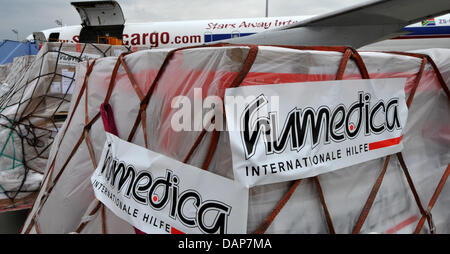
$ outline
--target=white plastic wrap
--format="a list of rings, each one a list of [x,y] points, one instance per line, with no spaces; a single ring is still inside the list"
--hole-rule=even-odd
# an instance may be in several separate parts
[[[91,61],[96,58],[111,56],[115,56],[124,52],[129,52],[133,50],[124,46],[119,46],[88,44],[48,43],[42,47],[37,56],[29,56],[16,58],[5,81],[8,84],[3,84],[0,88],[0,183],[0,210],[7,209],[15,206],[20,199],[39,189],[51,146],[58,130],[65,120],[72,96],[76,74],[76,67],[80,61]],[[134,50],[139,50],[147,47],[139,47]],[[30,206],[33,200],[28,200]]]
[[[27,55],[29,56],[23,56],[14,58],[14,60],[10,67],[8,71],[8,75],[3,79],[0,78],[0,84],[1,82],[0,91],[0,98],[10,90],[14,84],[18,83],[20,79],[25,77],[25,75],[24,75],[26,71],[34,60],[36,56],[32,55]]]
[[[9,64],[0,65],[0,83],[3,83],[4,81],[7,77],[9,73],[10,69],[12,65],[12,63],[7,63]]]
[[[81,91],[82,80],[78,79],[74,97],[82,92],[79,103],[72,102],[69,115],[74,114],[70,124],[66,121],[53,146],[46,170],[46,178],[37,200],[23,228],[25,233],[67,233],[76,231],[83,224],[81,233],[102,233],[102,217],[100,212],[92,214],[96,202],[90,181],[90,177],[95,168],[82,135],[84,126],[98,114],[100,105],[104,101],[117,58],[105,58],[97,61],[88,79],[87,88]],[[176,52],[164,71],[152,95],[146,111],[146,127],[149,149],[183,161],[201,131],[174,131],[171,127],[171,118],[175,111],[170,105],[174,96],[183,95],[193,100],[194,88],[201,88],[203,97],[210,95],[223,96],[224,92],[241,69],[249,51],[248,47],[228,46],[219,48],[188,49]],[[431,66],[427,65],[410,109],[404,137],[404,157],[422,202],[426,206],[450,161],[450,137],[447,130],[450,125],[450,109],[449,100],[440,85]],[[240,86],[312,81],[334,80],[343,55],[337,52],[287,49],[276,47],[260,47],[254,65]],[[385,160],[377,159],[319,176],[327,205],[337,233],[351,233]],[[397,158],[392,156],[384,180],[361,232],[398,233],[411,233],[421,216]],[[268,229],[266,233],[328,233],[325,216],[316,189],[311,179],[304,179]],[[371,78],[386,78],[403,77],[407,78],[406,92],[408,96],[421,65],[421,58],[382,53],[362,52],[362,56]],[[120,138],[127,139],[139,111],[140,101],[124,70],[120,66],[110,100]],[[277,204],[289,188],[291,181],[254,187],[250,189],[248,217],[248,233],[254,232]],[[146,94],[167,54],[165,50],[149,50],[125,56],[125,61],[138,85]],[[218,144],[208,170],[214,173],[233,179],[231,154],[227,132],[221,132]],[[450,187],[446,184],[432,212],[438,233],[448,233],[450,228]],[[89,135],[97,163],[105,141],[103,125],[100,118],[89,128]],[[133,233],[133,228],[106,209],[105,224],[107,233]],[[450,81],[450,50],[432,50],[425,53],[432,54],[448,85]],[[211,133],[207,133],[187,163],[200,167],[208,151]],[[360,74],[355,62],[349,61],[343,79],[361,79]],[[146,146],[142,128],[139,124],[132,142],[141,146]],[[83,140],[79,147],[74,149],[79,140]],[[303,96],[321,96],[317,95],[298,95]],[[86,71],[86,66],[80,66]]]

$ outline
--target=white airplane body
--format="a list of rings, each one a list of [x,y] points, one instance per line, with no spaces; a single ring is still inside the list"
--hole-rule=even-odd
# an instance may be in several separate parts
[[[266,44],[283,44],[283,41],[301,45],[339,45],[343,42],[355,47],[365,46],[364,49],[394,50],[406,50],[422,48],[450,48],[450,14],[443,15],[417,23],[410,22],[406,27],[396,25],[405,24],[407,20],[419,21],[408,13],[413,12],[418,8],[412,6],[403,6],[405,1],[412,5],[416,2],[421,6],[438,9],[419,0],[413,2],[404,0],[377,0],[363,5],[338,12],[320,16],[300,16],[257,18],[221,19],[186,21],[135,23],[125,23],[120,7],[113,1],[104,1],[108,3],[94,3],[86,7],[87,2],[72,3],[77,9],[83,21],[84,26],[65,26],[41,31],[47,41],[56,41],[76,43],[80,42],[80,34],[86,25],[96,26],[110,24],[124,24],[120,26],[121,32],[117,38],[121,37],[124,45],[137,46],[145,45],[155,48],[182,47],[198,45],[233,39],[230,41]],[[243,37],[258,34],[253,40],[243,39]],[[398,13],[392,5],[397,4],[397,9],[405,10],[405,13]],[[434,0],[443,5],[450,5],[444,0]],[[275,31],[272,36],[266,36],[266,31]],[[391,13],[388,13],[383,5],[389,5]],[[427,13],[439,13],[436,9]],[[380,9],[384,11],[383,15],[379,16]],[[113,8],[104,7],[112,4]],[[445,14],[445,9],[438,11]],[[33,39],[33,34],[26,39]],[[115,13],[120,12],[121,16]]]
[[[313,16],[295,16],[291,17],[248,18],[234,19],[219,19],[186,21],[155,22],[141,23],[125,23],[123,34],[123,41],[124,45],[140,46],[149,46],[157,48],[172,47],[181,47],[199,45],[210,42],[250,35],[291,24],[311,17]],[[79,34],[83,26],[79,25],[67,26],[49,29],[42,31],[48,41],[50,34],[59,33],[58,41],[75,43],[79,42]],[[33,39],[32,34],[26,39]]]
[[[123,41],[124,45],[138,46],[144,45],[156,48],[181,47],[199,45],[212,42],[255,34],[295,23],[312,17],[314,16],[292,16],[290,17],[250,18],[234,19],[223,19],[188,21],[160,22],[138,23],[126,23],[123,34]],[[429,47],[450,48],[450,14],[433,18],[434,22],[431,20],[413,24],[406,27],[403,30],[410,33],[385,41],[369,45],[364,48],[389,48],[395,50],[393,46],[398,47],[398,44],[406,49],[423,48]],[[75,43],[79,42],[79,36],[82,25],[67,26],[44,30],[42,31],[48,40],[51,34],[59,33],[57,41]],[[33,39],[30,35],[28,39]]]

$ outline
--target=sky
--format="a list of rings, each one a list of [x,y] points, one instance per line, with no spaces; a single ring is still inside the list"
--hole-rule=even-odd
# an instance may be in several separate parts
[[[121,6],[127,22],[177,21],[188,20],[263,17],[265,17],[265,0],[146,0],[116,0]],[[5,39],[16,40],[16,35],[10,30],[15,29],[19,31],[19,40],[23,40],[33,32],[56,27],[55,19],[62,19],[64,25],[77,25],[81,23],[80,18],[74,7],[70,5],[70,2],[81,0],[0,0],[0,41]],[[366,0],[269,0],[269,16],[294,16],[322,14],[368,1]]]

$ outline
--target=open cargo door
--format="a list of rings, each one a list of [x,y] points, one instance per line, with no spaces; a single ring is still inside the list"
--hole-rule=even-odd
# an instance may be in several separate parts
[[[36,42],[40,44],[43,44],[41,43],[47,42],[47,40],[43,32],[33,32],[33,37]]]
[[[71,4],[75,7],[79,14],[82,21],[82,27],[79,40],[80,43],[107,43],[107,38],[112,37],[122,41],[125,19],[120,5],[115,1],[90,1],[88,2],[72,2]]]

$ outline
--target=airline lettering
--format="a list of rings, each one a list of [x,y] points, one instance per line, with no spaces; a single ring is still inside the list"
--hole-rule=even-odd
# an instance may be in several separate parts
[[[445,18],[443,19],[437,19],[438,24],[437,22],[437,24],[441,25],[445,25],[450,24],[450,18],[446,19]]]
[[[178,35],[173,37],[167,32],[154,32],[152,33],[139,33],[127,34],[123,34],[123,45],[149,45],[156,48],[163,45],[190,44],[199,44],[203,43],[202,35]],[[79,42],[79,35],[74,35],[72,40],[77,43]]]
[[[208,23],[206,27],[201,28],[200,34],[187,34],[175,35],[166,31],[164,32],[150,32],[152,33],[139,32],[133,33],[131,32],[122,34],[123,45],[130,45],[134,46],[139,45],[148,45],[152,47],[161,47],[173,45],[194,45],[208,42],[201,33],[204,31],[209,33],[215,31],[226,34],[231,34],[237,31],[246,34],[251,34],[274,28],[296,23],[299,20],[291,19],[274,19],[276,20],[261,21],[245,20],[234,22],[229,21],[225,23],[213,22]],[[72,36],[72,41],[78,43],[79,41],[79,35]]]
[[[232,29],[253,28],[261,28],[265,30],[273,28],[287,25],[292,24],[299,21],[288,19],[290,20],[279,20],[277,19],[273,21],[259,21],[255,22],[247,21],[243,21],[239,23],[215,23],[213,22],[209,23],[205,30],[215,30]]]
[[[123,34],[123,41],[124,45],[149,45],[152,47],[158,47],[162,45],[173,44],[198,44],[202,43],[202,35],[178,35],[173,37],[167,32],[154,32],[152,33],[134,33],[130,35],[128,34]]]

